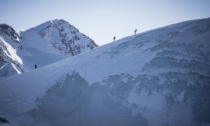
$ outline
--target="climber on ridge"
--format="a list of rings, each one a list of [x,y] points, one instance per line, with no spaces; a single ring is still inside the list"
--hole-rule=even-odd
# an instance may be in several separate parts
[[[113,41],[115,41],[116,37],[115,35],[113,38]]]
[[[135,29],[134,33],[136,36],[137,29]]]

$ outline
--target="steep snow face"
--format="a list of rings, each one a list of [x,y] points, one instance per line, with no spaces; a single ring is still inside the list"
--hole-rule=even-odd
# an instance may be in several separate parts
[[[75,56],[27,73],[0,80],[0,115],[12,122],[22,125],[31,126],[31,125],[38,126],[43,125],[52,126],[56,126],[60,125],[65,126],[119,126],[166,126],[198,126],[196,125],[206,126],[210,126],[210,112],[209,108],[210,104],[210,55],[210,18],[206,19],[189,21],[165,27],[128,37],[101,47],[97,48],[92,51]]]
[[[0,24],[0,36],[6,41],[10,43],[8,44],[11,44],[15,49],[15,47],[19,47],[20,48],[19,46],[21,46],[19,41],[19,37],[18,33],[16,33],[14,29],[10,26],[6,24]]]
[[[22,48],[21,44],[20,43],[18,38],[18,34],[15,32],[13,28],[5,24],[0,24],[0,76],[9,76],[15,74],[19,74],[23,72],[22,67],[21,67],[23,64],[21,59],[17,54],[17,50],[21,50]]]

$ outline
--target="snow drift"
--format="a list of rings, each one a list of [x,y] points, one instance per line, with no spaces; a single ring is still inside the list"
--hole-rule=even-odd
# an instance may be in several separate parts
[[[33,126],[39,126],[43,125],[50,126],[56,126],[60,125],[65,126],[135,126],[195,126],[199,125],[203,126],[210,125],[210,97],[210,54],[210,18],[179,23],[125,38],[87,52],[63,60],[36,70],[23,74],[0,80],[0,115],[6,119],[19,125]]]

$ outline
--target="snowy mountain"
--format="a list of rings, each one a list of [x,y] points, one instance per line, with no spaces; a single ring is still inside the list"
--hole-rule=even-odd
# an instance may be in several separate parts
[[[210,18],[205,19],[195,20],[180,23],[168,26],[143,33],[127,37],[109,44],[97,48],[91,51],[71,57],[30,72],[8,78],[4,78],[0,80],[0,117],[21,126],[113,126],[206,126],[210,125],[210,64],[210,40]]]
[[[40,25],[20,33],[22,44],[23,42],[26,46],[30,45],[29,46],[33,45],[34,47],[38,49],[42,49],[42,51],[51,51],[55,49],[64,55],[69,55],[73,56],[83,52],[94,48],[97,47],[97,46],[92,39],[91,39],[85,35],[79,32],[79,30],[74,27],[67,22],[63,20],[56,20],[58,19],[50,21],[44,23]],[[47,45],[43,45],[44,42]],[[53,49],[50,47],[54,47]]]
[[[0,76],[9,76],[15,74],[19,74],[23,72],[22,66],[22,62],[21,58],[16,54],[17,50],[21,50],[22,49],[22,45],[21,45],[19,40],[19,36],[15,31],[13,28],[6,24],[0,24]]]
[[[0,25],[1,35],[0,33],[1,55],[2,63],[0,71],[0,76],[7,76],[12,75],[18,73],[26,72],[34,69],[34,65],[36,64],[40,67],[50,64],[68,57],[70,57],[84,52],[95,48],[97,46],[94,41],[87,36],[79,32],[79,30],[74,27],[67,22],[63,20],[55,20],[49,21],[35,27],[29,29],[25,31],[21,31],[18,35],[13,28],[9,26],[4,24]],[[13,58],[12,61],[10,57],[18,57],[18,61]],[[11,67],[14,67],[17,72],[15,73]]]

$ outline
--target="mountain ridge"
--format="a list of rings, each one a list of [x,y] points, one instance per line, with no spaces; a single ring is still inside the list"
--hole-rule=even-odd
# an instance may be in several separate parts
[[[209,115],[210,97],[209,99],[210,76],[209,51],[210,37],[210,19],[194,20],[152,31],[127,37],[79,55],[65,59],[30,72],[0,80],[0,115],[2,115],[7,119],[20,125],[24,123],[27,126],[33,125],[37,126],[42,125],[56,126],[59,125],[66,126],[71,125],[76,126],[80,125],[93,126],[93,125],[102,126],[106,125],[115,126],[119,125],[124,126],[132,125],[149,126],[160,126],[164,125],[175,126],[179,125],[190,126],[195,126],[199,125],[203,126],[210,125]],[[15,115],[21,115],[20,117]]]
[[[51,63],[55,62],[68,57],[73,56],[78,54],[98,47],[92,39],[85,35],[79,32],[79,30],[72,25],[67,22],[67,21],[55,19],[55,20],[48,21],[36,26],[20,32],[19,34],[10,26],[6,24],[1,24],[0,26],[1,30],[0,34],[1,38],[1,51],[2,51],[1,55],[2,63],[0,71],[0,75],[5,76],[10,76],[19,73],[19,74],[34,69],[34,65],[36,64],[40,67],[44,66]],[[20,62],[12,60],[4,60],[5,57],[18,57],[23,61]],[[11,61],[14,67],[5,67],[5,63],[10,63]],[[8,46],[12,47],[10,50],[6,50]],[[21,69],[17,71],[16,67]],[[14,71],[9,73],[6,71]],[[14,54],[10,51],[13,50]],[[9,53],[3,53],[7,51]],[[3,62],[3,60],[6,61],[7,62]],[[15,56],[10,56],[13,55]]]

